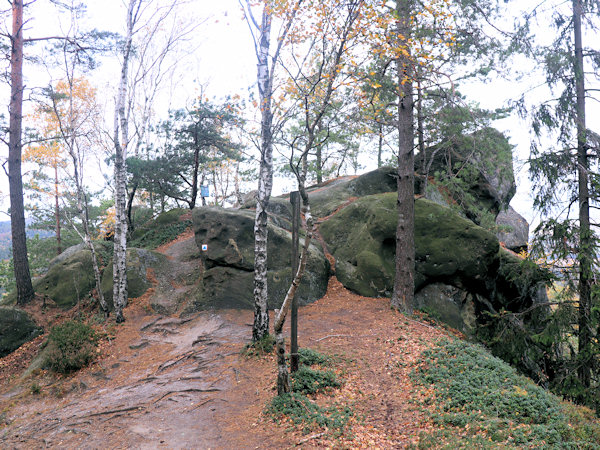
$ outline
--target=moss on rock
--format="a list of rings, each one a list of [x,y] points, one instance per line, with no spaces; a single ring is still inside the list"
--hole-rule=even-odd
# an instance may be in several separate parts
[[[57,305],[63,309],[68,309],[74,306],[81,299],[87,296],[95,286],[95,282],[93,273],[91,252],[85,248],[77,251],[67,258],[52,265],[44,276],[34,281],[33,284],[34,290],[38,293],[50,297]]]
[[[395,237],[397,220],[396,193],[389,193],[362,197],[320,225],[320,231],[336,260],[338,278],[347,288],[367,296],[390,296],[393,288],[394,273]],[[427,200],[420,199],[415,202],[415,230],[416,264],[415,285],[417,290],[431,280],[445,281],[467,285],[479,284],[483,290],[489,266],[493,264],[498,252],[498,242],[495,236],[449,209]]]
[[[41,330],[26,312],[18,308],[6,306],[0,307],[0,357],[3,357],[20,347],[23,344],[37,337],[41,332]]]
[[[159,253],[147,250],[134,248],[127,248],[127,266],[128,298],[134,298],[139,297],[145,293],[147,289],[151,287],[151,283],[148,279],[147,274],[148,269],[155,269],[160,270],[161,268],[168,267],[168,262],[167,257]],[[102,279],[101,286],[104,296],[111,310],[113,307],[113,265],[111,261],[104,271]]]

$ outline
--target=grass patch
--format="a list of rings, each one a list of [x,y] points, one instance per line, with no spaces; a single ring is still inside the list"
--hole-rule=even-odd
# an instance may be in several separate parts
[[[323,393],[329,393],[333,390],[339,388],[341,384],[333,370],[320,370],[309,367],[315,365],[324,366],[332,363],[332,357],[307,348],[302,348],[298,350],[300,367],[295,373],[291,374],[292,392],[281,396],[276,396],[267,407],[266,412],[277,422],[287,420],[295,427],[300,427],[305,434],[318,429],[325,429],[336,437],[342,435],[350,419],[354,414],[350,406],[334,403],[322,407],[310,398],[316,394]]]
[[[134,237],[128,244],[129,246],[139,248],[153,250],[162,245],[175,239],[189,227],[193,224],[188,220],[184,220],[166,224],[162,224],[158,222],[151,228],[142,232]]]
[[[241,351],[242,355],[248,357],[261,357],[272,353],[274,349],[275,345],[275,339],[272,335],[268,334],[259,340],[245,345],[244,349]]]
[[[424,352],[422,366],[412,374],[421,386],[433,388],[436,408],[432,414],[432,421],[441,428],[433,432],[420,436],[419,448],[429,448],[433,442],[436,448],[489,448],[493,447],[572,448],[600,448],[600,424],[589,409],[563,402],[557,397],[538,386],[501,360],[490,355],[484,348],[457,340],[443,341],[435,348]]]
[[[312,431],[316,428],[326,428],[337,436],[342,434],[348,422],[353,415],[353,411],[348,406],[336,405],[325,407],[319,406],[304,395],[293,391],[292,393],[276,396],[271,402],[267,408],[267,413],[273,417],[275,421],[280,421],[284,418],[290,420],[294,426],[302,427],[303,433],[308,433]]]
[[[64,374],[73,372],[82,368],[89,364],[95,358],[98,341],[98,336],[91,326],[77,321],[66,321],[60,325],[54,326],[50,331],[47,348],[46,365],[53,371]]]

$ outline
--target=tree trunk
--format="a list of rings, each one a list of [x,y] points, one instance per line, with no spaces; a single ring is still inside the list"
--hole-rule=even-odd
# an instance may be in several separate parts
[[[378,135],[378,144],[377,163],[377,167],[380,168],[382,167],[382,161],[383,141],[383,124],[379,122]]]
[[[55,194],[54,192],[55,200],[55,229],[57,244],[57,255],[62,254],[61,235],[60,212],[59,199],[59,189],[58,170],[58,166],[56,163],[54,168],[55,172]]]
[[[128,194],[127,207],[127,213],[128,227],[130,231],[134,231],[134,224],[132,215],[132,211],[133,203],[138,186],[138,182],[137,181],[133,183],[131,190],[132,191]]]
[[[101,274],[99,268],[97,255],[90,235],[89,226],[89,217],[88,213],[89,209],[87,199],[81,188],[78,197],[83,194],[84,198],[82,218],[84,226],[84,238],[86,244],[90,250],[92,258],[92,263],[98,298],[100,306],[105,315],[108,316],[109,312],[108,304],[106,302],[101,286]]]
[[[115,195],[115,225],[113,271],[113,298],[116,323],[124,322],[123,310],[127,304],[128,295],[127,288],[126,256],[127,244],[127,227],[126,204],[127,199],[126,184],[126,165],[128,138],[128,125],[125,107],[127,91],[127,77],[132,45],[133,26],[135,22],[134,13],[135,9],[139,10],[141,0],[130,0],[127,13],[127,28],[120,79],[115,108],[114,131],[115,158],[114,167]]]
[[[26,234],[26,227],[24,215],[23,188],[21,170],[21,161],[22,145],[21,140],[22,124],[23,78],[22,70],[23,64],[23,0],[12,0],[12,25],[10,65],[11,69],[11,94],[9,108],[9,143],[8,172],[10,196],[12,245],[15,277],[17,293],[17,303],[22,305],[33,299],[35,293],[32,285],[27,253]]]
[[[267,264],[267,241],[268,237],[267,220],[267,210],[272,189],[273,178],[272,143],[272,114],[271,110],[272,82],[269,72],[268,62],[270,42],[271,20],[271,13],[266,4],[263,9],[258,52],[257,74],[260,106],[262,115],[261,120],[261,153],[254,232],[255,242],[254,287],[254,308],[253,341],[257,341],[268,335],[269,327],[268,304]]]
[[[316,172],[317,184],[321,184],[323,181],[323,168],[322,153],[322,149],[323,143],[320,141],[316,147]],[[319,136],[321,132],[321,124],[320,122],[317,131],[317,136]]]
[[[196,203],[198,191],[198,177],[200,161],[199,155],[200,151],[199,147],[199,143],[196,141],[197,137],[195,135],[194,164],[192,177],[191,190],[191,197],[189,202],[188,202],[190,210],[194,209]]]
[[[413,103],[413,77],[412,62],[409,56],[403,52],[397,59],[398,83],[398,155],[397,178],[398,194],[398,222],[396,235],[395,279],[391,302],[391,306],[407,313],[411,313],[413,308],[414,288],[415,255],[414,238],[414,146]],[[397,0],[396,5],[398,19],[398,35],[399,45],[405,45],[411,32],[410,27],[411,4],[407,1]]]
[[[590,227],[589,198],[589,181],[588,177],[589,163],[587,153],[587,145],[585,111],[585,92],[583,58],[582,33],[581,27],[582,5],[581,0],[573,0],[573,15],[575,48],[574,71],[576,94],[577,153],[578,167],[579,223],[579,234],[580,248],[578,257],[579,265],[579,321],[578,354],[579,359],[578,376],[581,383],[584,387],[589,388],[591,383],[591,370],[593,357],[591,323],[591,295],[593,251]]]

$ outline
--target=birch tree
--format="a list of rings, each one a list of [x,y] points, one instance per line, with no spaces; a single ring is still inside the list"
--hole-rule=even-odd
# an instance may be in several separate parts
[[[126,30],[122,52],[122,58],[120,76],[115,105],[113,134],[114,154],[115,223],[114,242],[113,279],[113,297],[116,323],[124,322],[123,310],[127,304],[127,281],[126,262],[127,240],[127,218],[126,214],[127,192],[126,186],[127,182],[127,172],[126,168],[127,148],[129,143],[128,124],[126,109],[128,73],[132,49],[134,28],[139,19],[143,0],[129,0],[126,16]]]
[[[115,307],[115,319],[119,323],[124,321],[123,310],[127,303],[127,285],[126,262],[128,222],[127,217],[127,161],[128,151],[133,150],[134,156],[145,141],[155,96],[162,81],[170,72],[169,68],[176,64],[177,58],[170,62],[165,58],[178,43],[194,31],[197,25],[189,25],[189,22],[181,23],[177,14],[181,1],[177,0],[168,1],[163,3],[157,0],[128,0],[127,5],[124,36],[120,54],[121,66],[115,101],[114,119],[111,145],[114,155],[115,234],[114,235],[113,296]],[[167,30],[166,37],[162,44],[156,42],[165,37],[162,30]],[[139,92],[143,102],[137,102]],[[136,116],[138,110],[143,112]]]
[[[269,332],[267,268],[268,215],[267,211],[272,190],[273,182],[273,139],[274,131],[272,106],[273,100],[275,75],[282,47],[295,21],[295,16],[303,0],[296,0],[290,7],[286,3],[278,5],[275,1],[265,0],[261,1],[262,10],[260,23],[256,20],[250,0],[246,0],[245,4],[240,0],[241,5],[245,12],[246,19],[252,35],[257,59],[257,81],[259,98],[258,105],[261,113],[260,132],[260,159],[257,200],[254,230],[255,243],[254,280],[254,319],[252,337],[253,341],[262,340]],[[281,31],[277,37],[274,53],[270,54],[271,40],[271,29],[274,16],[282,21]]]
[[[67,68],[65,81],[59,82],[55,89],[51,88],[49,93],[51,103],[50,108],[47,112],[49,121],[63,144],[71,160],[72,178],[76,191],[76,205],[82,227],[81,233],[73,222],[73,227],[90,251],[92,258],[92,265],[96,287],[96,293],[101,309],[107,315],[109,311],[101,287],[101,274],[95,248],[92,241],[89,222],[89,207],[84,180],[85,180],[86,161],[91,149],[96,145],[94,137],[96,127],[100,120],[100,111],[95,100],[95,91],[85,78],[74,78],[74,67]]]

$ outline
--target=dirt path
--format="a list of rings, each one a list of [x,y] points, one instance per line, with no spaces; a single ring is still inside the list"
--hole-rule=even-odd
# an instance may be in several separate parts
[[[95,364],[72,376],[57,378],[44,372],[5,385],[0,392],[0,448],[288,448],[302,443],[305,448],[331,446],[397,448],[416,440],[419,432],[431,427],[408,401],[415,389],[408,377],[422,350],[446,333],[430,326],[409,320],[389,309],[389,300],[363,298],[347,291],[333,277],[326,297],[300,310],[299,345],[346,356],[345,384],[336,396],[350,405],[356,412],[351,432],[335,440],[329,435],[302,436],[298,431],[290,432],[261,415],[266,403],[273,397],[276,366],[272,357],[245,358],[240,353],[251,334],[252,312],[232,310],[206,312],[185,318],[152,315],[148,306],[158,296],[184,296],[190,283],[184,282],[198,267],[189,253],[194,238],[188,235],[161,250],[173,261],[181,263],[181,272],[166,286],[163,281],[143,297],[132,302],[126,311],[127,323],[107,326],[107,332],[114,337],[103,345],[102,355]],[[40,394],[33,394],[31,386],[39,384]]]

